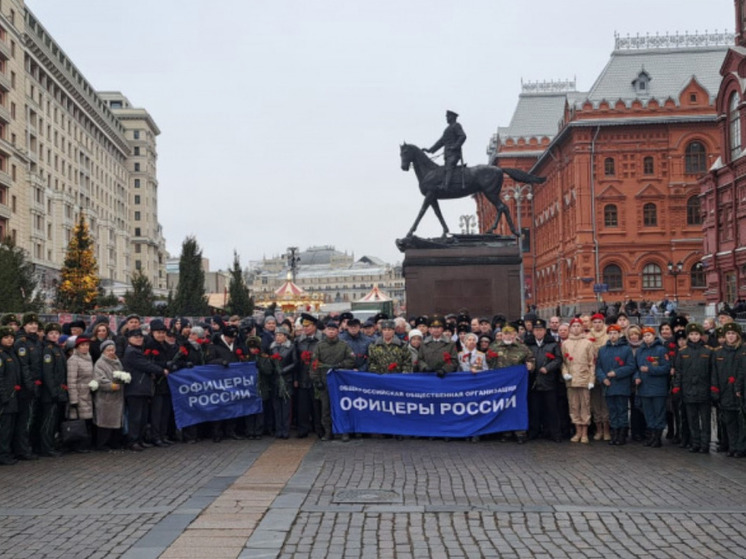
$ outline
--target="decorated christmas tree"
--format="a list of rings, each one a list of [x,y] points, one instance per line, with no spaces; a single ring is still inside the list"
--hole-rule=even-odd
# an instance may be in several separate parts
[[[97,270],[97,263],[94,255],[93,244],[88,227],[82,214],[74,230],[67,251],[63,267],[61,271],[61,279],[58,289],[58,305],[60,309],[75,313],[83,313],[91,310],[98,295],[99,280]]]

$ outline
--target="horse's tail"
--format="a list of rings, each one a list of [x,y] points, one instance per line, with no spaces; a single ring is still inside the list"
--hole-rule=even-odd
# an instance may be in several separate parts
[[[517,182],[533,184],[539,184],[545,182],[546,178],[538,176],[531,174],[519,169],[507,168],[501,168],[506,174]]]

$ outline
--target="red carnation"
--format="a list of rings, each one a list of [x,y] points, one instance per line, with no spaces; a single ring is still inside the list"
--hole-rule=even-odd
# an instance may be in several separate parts
[[[729,384],[733,384],[737,381],[736,380],[734,376],[729,376],[728,378],[728,382]]]
[[[565,358],[569,358],[570,356],[570,354],[569,353],[565,353],[564,356]]]
[[[499,355],[493,351],[492,350],[488,350],[487,353],[487,358],[490,359],[494,359],[499,357]]]
[[[312,353],[311,352],[306,350],[301,353],[301,359],[306,365],[310,363],[312,357]]]
[[[653,356],[648,356],[647,359],[647,361],[652,363],[653,361],[654,363],[655,359]]]
[[[188,352],[189,353],[186,347],[182,346],[181,346],[179,350],[182,355],[187,356],[188,356]]]
[[[251,354],[254,355],[258,355],[260,352],[261,351],[257,348],[251,348],[250,351]]]
[[[69,390],[68,389],[68,386],[65,384],[61,384],[61,388],[65,391]]]
[[[719,388],[715,386],[711,386],[711,392],[715,393],[719,393],[720,392]]]
[[[161,353],[156,349],[153,349],[152,351],[152,355],[157,356]]]
[[[545,356],[550,360],[555,358],[554,354],[550,353],[545,353]]]
[[[148,356],[151,355],[152,351],[151,349],[145,349],[144,354],[144,355]]]
[[[395,371],[398,367],[398,364],[394,362],[395,363],[390,363],[388,366],[388,371],[391,372]]]
[[[21,390],[21,386],[19,385],[15,385],[14,388],[14,390],[18,392],[19,391]]]
[[[318,360],[314,360],[312,364],[312,368],[314,369],[318,368],[319,364],[319,362]]]
[[[37,386],[41,386],[42,384],[41,380],[35,380],[34,383]]]
[[[274,360],[280,361],[282,358],[282,357],[279,353],[276,353],[272,354],[271,358]]]
[[[675,352],[674,351],[670,351],[669,353],[668,351],[668,355],[672,357],[675,356]]]
[[[470,354],[466,353],[462,358],[462,359],[464,362],[468,362],[470,358]]]
[[[672,393],[674,394],[678,394],[680,391],[680,387],[675,387],[672,389]]]
[[[669,342],[668,346],[669,348],[674,349],[676,348],[676,344],[672,342]]]
[[[569,361],[572,361],[573,359],[572,355],[571,357],[570,355],[568,358]]]
[[[445,352],[443,354],[443,359],[446,364],[450,364],[452,361],[451,353]]]
[[[596,338],[594,337],[589,337],[588,340],[592,342],[595,342],[596,340]]]
[[[243,356],[243,352],[242,349],[238,348],[235,350],[235,354],[240,357],[241,356]]]

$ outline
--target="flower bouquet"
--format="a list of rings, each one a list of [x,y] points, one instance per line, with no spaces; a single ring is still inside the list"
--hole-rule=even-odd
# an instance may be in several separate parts
[[[99,384],[97,380],[93,379],[95,380],[91,380],[88,384],[88,386],[91,392],[95,392],[99,388]]]
[[[119,381],[120,384],[129,384],[131,381],[131,374],[127,372],[121,371],[114,371],[113,376],[114,380]]]

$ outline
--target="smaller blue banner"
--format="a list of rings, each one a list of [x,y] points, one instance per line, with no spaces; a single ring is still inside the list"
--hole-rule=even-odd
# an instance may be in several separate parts
[[[449,373],[442,379],[432,373],[397,374],[382,375],[344,370],[331,370],[327,377],[334,433],[370,433],[417,436],[468,437],[503,431],[528,430],[527,392],[528,372],[524,364],[500,369],[476,373],[464,372]]]
[[[262,401],[257,392],[258,369],[253,361],[244,363],[232,363],[227,367],[219,365],[206,365],[182,369],[168,375],[168,381],[171,393],[176,425],[179,429],[203,422],[224,420],[263,412]]]

